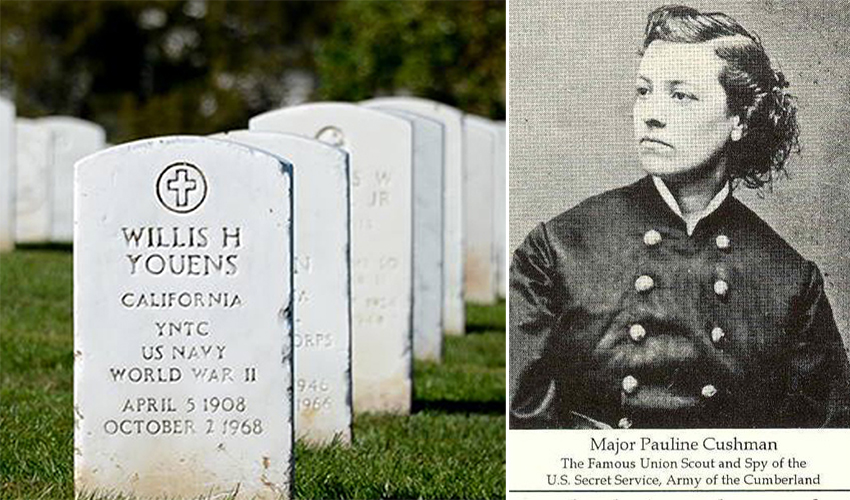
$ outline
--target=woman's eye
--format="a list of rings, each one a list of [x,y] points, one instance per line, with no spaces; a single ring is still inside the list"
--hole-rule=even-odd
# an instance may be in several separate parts
[[[649,89],[646,87],[637,87],[636,92],[638,96],[645,96],[649,94]]]
[[[693,95],[680,91],[674,91],[671,95],[673,99],[679,101],[683,101],[696,100],[696,99]]]

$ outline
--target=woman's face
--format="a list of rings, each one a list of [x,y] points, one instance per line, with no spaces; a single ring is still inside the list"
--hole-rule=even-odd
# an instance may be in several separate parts
[[[725,62],[714,53],[713,43],[680,43],[654,41],[647,48],[641,60],[637,78],[637,92],[633,113],[635,134],[643,170],[662,177],[694,172],[701,167],[719,165],[715,160],[721,157],[732,130],[738,126],[738,116],[728,116],[725,92],[719,81],[719,76]]]

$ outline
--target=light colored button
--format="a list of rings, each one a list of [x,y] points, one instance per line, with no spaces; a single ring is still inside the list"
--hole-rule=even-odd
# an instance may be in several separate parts
[[[628,394],[632,393],[636,390],[638,386],[638,382],[636,378],[630,375],[624,378],[622,382],[622,387],[624,392]]]
[[[718,392],[715,386],[709,384],[705,386],[704,386],[701,391],[702,396],[706,398],[710,398],[712,397]]]
[[[643,240],[645,245],[651,247],[657,245],[662,242],[662,237],[660,233],[655,229],[651,229],[644,234]]]
[[[636,279],[635,284],[635,289],[639,292],[646,292],[650,290],[654,287],[654,282],[653,278],[647,275],[642,275]]]
[[[725,333],[721,327],[715,326],[711,331],[711,339],[713,343],[717,344],[725,337]]]
[[[623,417],[625,418],[620,419],[618,423],[618,427],[624,429],[628,429],[632,427],[632,422],[629,418]]]
[[[726,296],[729,290],[729,286],[727,282],[719,278],[714,284],[714,293],[721,297]]]
[[[632,340],[636,342],[640,342],[644,338],[646,334],[646,330],[642,325],[638,324],[632,324],[629,329],[629,334]]]
[[[729,249],[731,243],[729,237],[722,234],[717,236],[715,242],[718,249],[725,250]]]

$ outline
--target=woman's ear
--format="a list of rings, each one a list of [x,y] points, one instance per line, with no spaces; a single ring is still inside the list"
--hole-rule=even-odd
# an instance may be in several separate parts
[[[746,128],[739,116],[735,115],[733,118],[733,127],[731,131],[730,136],[731,140],[736,142],[741,140],[745,136]]]

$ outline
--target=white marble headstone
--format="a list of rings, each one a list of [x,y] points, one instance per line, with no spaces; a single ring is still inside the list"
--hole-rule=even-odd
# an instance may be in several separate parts
[[[16,142],[15,135],[15,109],[14,104],[4,98],[0,98],[0,251],[6,251],[14,248],[14,221],[16,180],[15,157]]]
[[[52,188],[51,242],[71,243],[73,236],[73,166],[76,161],[105,148],[105,131],[100,125],[73,117],[61,116],[54,116],[38,119],[38,123],[53,131],[52,172]]]
[[[352,421],[350,279],[350,243],[349,168],[348,155],[343,151],[312,139],[286,133],[240,130],[212,136],[258,148],[280,156],[293,165],[295,232],[294,242],[295,332],[295,436],[311,443],[328,443],[335,439],[350,443]]]
[[[495,225],[494,202],[494,173],[496,158],[496,134],[491,121],[474,115],[466,115],[464,119],[466,168],[464,203],[466,216],[465,249],[465,293],[468,301],[480,304],[492,304],[496,302],[498,287],[496,269],[496,258],[494,240]]]
[[[444,163],[443,186],[443,241],[444,245],[443,258],[443,327],[445,334],[458,335],[465,333],[464,274],[463,231],[464,222],[463,205],[463,113],[455,108],[447,105],[426,99],[411,97],[386,97],[363,101],[368,105],[409,111],[436,121],[442,124],[444,133],[443,159]]]
[[[494,230],[494,242],[497,260],[497,290],[499,298],[507,298],[507,276],[508,272],[507,255],[507,232],[506,228],[507,220],[507,132],[505,122],[495,122],[495,128],[497,136],[496,149],[496,159],[494,167],[494,186],[495,190],[493,199],[495,204],[494,211],[495,215]]]
[[[16,139],[16,169],[15,240],[19,243],[45,243],[50,241],[52,211],[51,207],[53,134],[48,128],[31,119],[18,118],[15,125]]]
[[[414,195],[413,218],[413,351],[416,359],[440,362],[442,355],[442,341],[443,333],[442,322],[443,236],[442,227],[443,205],[443,128],[440,123],[412,112],[384,107],[377,104],[365,103],[365,105],[409,120],[413,126],[413,191]]]
[[[85,158],[75,166],[74,311],[75,349],[75,483],[78,491],[110,491],[143,498],[217,498],[238,488],[238,499],[277,499],[290,497],[292,480],[292,244],[291,167],[273,155],[230,142],[197,137],[164,137],[121,145]]]
[[[412,128],[409,121],[357,105],[342,103],[320,103],[285,108],[262,114],[249,120],[249,129],[293,133],[316,139],[341,148],[350,154],[352,214],[352,359],[354,412],[382,412],[409,413],[412,401],[412,336],[411,332],[412,288]]]

